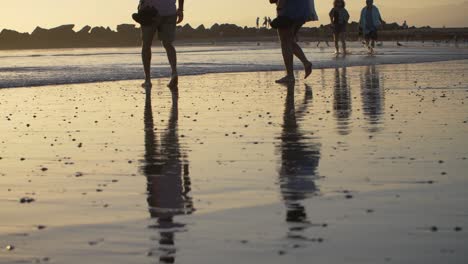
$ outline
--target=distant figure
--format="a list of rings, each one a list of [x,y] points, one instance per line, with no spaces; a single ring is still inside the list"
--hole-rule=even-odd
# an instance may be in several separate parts
[[[317,47],[319,48],[321,43],[324,42],[326,42],[324,43],[328,46],[326,47],[330,47],[330,45],[328,41],[329,40],[325,40],[319,39],[316,46]]]
[[[337,124],[337,132],[341,135],[348,135],[351,133],[350,128],[350,119],[352,112],[352,101],[351,90],[349,86],[347,72],[347,68],[341,68],[343,69],[336,68],[335,71],[334,97],[334,114]]]
[[[405,30],[409,28],[406,20],[405,20],[402,26],[403,29]]]
[[[333,31],[335,46],[336,49],[335,54],[340,54],[339,47],[340,40],[342,44],[343,54],[347,54],[346,43],[346,32],[347,26],[350,16],[348,12],[345,7],[345,0],[334,0],[334,6],[329,14],[331,20],[331,24],[333,27]]]
[[[319,48],[321,43],[323,42],[328,46],[326,47],[330,47],[330,45],[328,39],[328,35],[323,26],[322,24],[318,29],[319,30],[318,35],[318,41],[316,46]]]
[[[260,17],[257,17],[256,22],[256,28],[258,29],[260,26]]]
[[[272,23],[272,28],[277,28],[281,44],[282,52],[287,74],[286,76],[276,81],[278,83],[294,83],[295,81],[293,59],[294,61],[294,55],[301,60],[305,69],[305,78],[309,77],[312,72],[312,64],[306,57],[302,49],[297,43],[298,39],[297,35],[301,27],[308,21],[314,21],[318,20],[313,0],[297,0],[293,1],[287,0],[270,0],[271,3],[277,4],[277,18]]]
[[[152,51],[151,49],[154,37],[157,31],[159,40],[161,41],[166,51],[167,55],[172,71],[171,80],[167,87],[174,87],[178,84],[177,61],[177,54],[172,42],[175,40],[176,25],[182,22],[184,18],[184,0],[178,0],[178,10],[176,7],[176,0],[140,0],[139,11],[147,9],[156,9],[158,12],[158,16],[154,18],[151,24],[143,25],[141,26],[143,43],[142,48],[142,58],[145,75],[145,81],[142,86],[145,88],[152,88],[151,75],[151,65]]]
[[[266,17],[264,17],[263,27],[268,28],[268,18]]]
[[[360,23],[360,27],[364,35],[366,46],[368,48],[369,54],[374,54],[375,43],[378,38],[378,30],[381,25],[385,23],[382,19],[378,8],[374,4],[374,0],[366,0],[366,7],[364,7],[361,13]]]
[[[272,20],[269,16],[268,18],[268,27],[271,27],[271,24]]]

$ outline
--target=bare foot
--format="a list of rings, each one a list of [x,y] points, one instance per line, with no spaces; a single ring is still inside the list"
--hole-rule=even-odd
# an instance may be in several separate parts
[[[309,63],[305,65],[305,78],[303,79],[306,79],[311,75],[313,66],[311,62],[309,62]]]
[[[172,89],[173,88],[177,87],[178,85],[178,76],[177,74],[173,74],[169,83],[167,86],[167,87]]]
[[[281,84],[290,84],[295,82],[295,80],[294,76],[286,76],[282,78],[275,81],[276,83]]]

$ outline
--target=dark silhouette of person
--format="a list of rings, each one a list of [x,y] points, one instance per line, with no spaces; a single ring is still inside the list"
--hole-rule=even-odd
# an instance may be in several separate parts
[[[384,90],[381,84],[380,75],[375,65],[371,66],[366,66],[364,73],[361,77],[361,94],[363,106],[363,113],[367,122],[367,128],[368,132],[373,133],[379,132],[381,129],[381,119],[384,112]]]
[[[352,110],[352,102],[351,91],[348,84],[347,75],[347,69],[345,68],[340,69],[336,68],[335,71],[334,97],[334,115],[336,119],[337,123],[337,130],[340,135],[346,135],[350,134],[350,124],[349,120],[351,116]]]
[[[312,99],[312,91],[310,87],[306,86],[306,93],[303,103],[296,110],[295,101],[295,93],[294,84],[289,84],[288,88],[283,119],[283,128],[280,139],[279,152],[281,156],[281,167],[279,173],[279,181],[280,191],[287,209],[286,216],[287,223],[308,223],[306,210],[301,201],[315,195],[318,191],[315,181],[318,176],[317,170],[320,158],[320,144],[316,142],[314,138],[308,137],[300,128],[300,123],[307,111],[309,104]],[[297,227],[289,229],[297,231]]]
[[[159,256],[160,263],[175,263],[175,259],[177,250],[175,244],[175,234],[184,230],[185,224],[176,222],[174,218],[178,215],[184,215],[191,214],[194,210],[193,201],[189,194],[191,190],[191,182],[189,176],[189,167],[180,145],[178,133],[178,93],[176,88],[172,90],[173,101],[170,116],[167,127],[164,131],[160,132],[160,142],[157,141],[157,136],[154,125],[151,98],[151,90],[147,89],[144,115],[145,141],[145,151],[143,163],[141,169],[147,179],[147,201],[151,218],[156,219],[156,224],[149,227],[151,229],[155,229],[159,231],[160,237],[157,253]],[[153,249],[149,254],[153,255]]]

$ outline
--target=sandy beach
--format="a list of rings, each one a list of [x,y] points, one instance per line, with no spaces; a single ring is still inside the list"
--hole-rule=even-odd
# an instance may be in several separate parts
[[[310,79],[287,88],[273,83],[283,72],[222,73],[182,77],[178,96],[165,87],[167,79],[156,79],[152,94],[146,94],[138,81],[122,81],[6,89],[0,89],[1,126],[0,131],[0,263],[265,263],[467,263],[468,225],[468,177],[468,106],[468,60],[449,62],[354,67],[316,70]]]

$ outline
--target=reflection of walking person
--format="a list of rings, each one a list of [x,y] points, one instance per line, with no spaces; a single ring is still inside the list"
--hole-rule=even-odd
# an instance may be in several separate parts
[[[304,223],[308,221],[306,211],[301,201],[311,197],[318,191],[315,182],[317,178],[317,172],[321,154],[320,151],[320,144],[315,142],[315,139],[305,136],[307,133],[300,128],[300,122],[304,117],[308,110],[312,96],[312,92],[310,87],[306,86],[306,92],[304,100],[296,110],[294,84],[289,84],[287,92],[284,114],[284,119],[283,128],[281,136],[281,144],[279,149],[281,156],[281,166],[279,178],[280,190],[287,209],[286,221],[290,223]],[[296,229],[294,231],[301,231]]]
[[[146,100],[144,113],[145,137],[145,151],[143,163],[141,169],[147,180],[147,199],[149,210],[151,217],[157,220],[157,225],[149,227],[158,229],[160,236],[159,245],[157,248],[161,263],[174,263],[176,251],[175,242],[175,234],[180,231],[185,225],[177,222],[173,219],[178,215],[191,214],[194,210],[193,201],[189,194],[191,189],[191,185],[188,166],[180,146],[177,126],[178,122],[177,88],[172,89],[173,97],[173,103],[168,124],[167,129],[161,133],[161,140],[157,143],[156,131],[154,126],[153,115],[151,100],[151,89],[146,94]]]
[[[175,38],[176,24],[181,23],[184,17],[183,9],[184,5],[184,0],[178,0],[178,10],[176,7],[176,0],[140,0],[139,12],[146,9],[157,9],[158,14],[150,24],[141,24],[143,46],[142,47],[142,58],[145,75],[145,81],[143,85],[144,88],[148,88],[152,86],[151,79],[151,61],[152,53],[151,48],[154,37],[157,31],[159,40],[161,41],[166,51],[167,55],[172,71],[171,80],[168,86],[173,87],[178,84],[177,61],[176,51],[173,45]]]
[[[360,30],[364,33],[365,42],[370,54],[374,54],[375,43],[378,38],[378,30],[381,25],[385,23],[382,19],[378,8],[374,4],[374,0],[366,0],[366,7],[364,7],[361,13],[360,23]]]
[[[330,11],[329,15],[331,20],[331,24],[333,27],[333,32],[336,51],[335,53],[338,54],[340,53],[339,48],[339,42],[343,43],[342,44],[343,54],[347,54],[346,45],[346,31],[348,22],[350,17],[348,12],[345,8],[345,0],[335,0],[333,9]]]
[[[370,133],[375,133],[381,130],[382,119],[384,112],[385,93],[384,92],[385,90],[381,82],[381,77],[378,70],[378,67],[374,66],[367,66],[365,70],[361,76],[361,87],[362,105],[363,113],[368,124],[367,131]]]
[[[286,69],[286,76],[276,81],[278,83],[291,83],[295,82],[294,69],[293,65],[294,55],[301,60],[305,69],[305,79],[312,73],[312,64],[306,57],[303,51],[297,42],[297,35],[300,29],[306,22],[318,20],[314,4],[314,0],[270,0],[271,3],[277,4],[277,18],[272,23],[272,28],[277,28],[281,44],[282,53]]]
[[[349,88],[347,77],[347,68],[341,68],[343,69],[336,68],[335,71],[334,97],[334,115],[336,119],[337,123],[337,130],[340,135],[346,135],[350,134],[350,124],[349,120],[351,116],[352,108],[352,100],[350,86]]]

